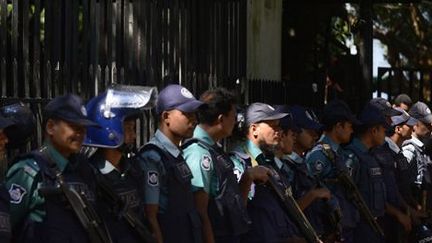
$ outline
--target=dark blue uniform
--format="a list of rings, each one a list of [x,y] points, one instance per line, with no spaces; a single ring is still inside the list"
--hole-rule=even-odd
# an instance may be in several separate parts
[[[253,189],[250,195],[250,200],[247,209],[252,222],[249,232],[243,237],[243,242],[281,242],[295,236],[301,236],[297,228],[294,223],[286,213],[279,200],[268,186],[262,185],[254,184]],[[277,169],[274,159],[274,157],[265,157],[261,150],[248,139],[244,144],[235,150],[235,158],[233,159],[244,161],[247,166],[251,166],[253,164],[252,160],[254,160],[260,165],[268,166],[274,169]],[[281,184],[286,185],[287,181],[279,181]]]
[[[346,150],[353,154],[355,160],[358,160],[359,168],[358,172],[356,172],[357,176],[354,178],[357,184],[358,188],[371,212],[376,217],[382,217],[385,211],[386,195],[386,190],[383,172],[378,162],[358,138],[354,138],[352,142],[346,147]],[[375,233],[368,223],[361,218],[360,222],[357,226],[354,232],[355,238],[354,236],[355,242],[383,242],[382,237]]]
[[[114,167],[111,163],[105,160],[98,154],[91,158],[91,163],[95,168],[95,173],[97,173],[97,183],[105,183],[113,193],[117,194],[124,204],[122,207],[110,198],[102,188],[98,187],[98,195],[100,195],[100,201],[99,205],[103,213],[103,217],[111,234],[113,242],[121,243],[122,242],[139,242],[143,241],[139,238],[139,234],[128,224],[123,215],[128,210],[135,215],[144,224],[144,209],[143,198],[144,193],[143,188],[143,177],[141,171],[133,165],[136,161],[124,159],[120,162],[121,164],[122,170],[120,171]]]
[[[159,210],[158,219],[162,233],[165,242],[201,242],[201,221],[197,211],[195,208],[191,184],[192,175],[190,170],[181,154],[181,152],[163,133],[158,130],[152,140],[147,144],[143,148],[140,152],[140,165],[144,172],[145,184],[145,204],[154,204],[159,205]]]

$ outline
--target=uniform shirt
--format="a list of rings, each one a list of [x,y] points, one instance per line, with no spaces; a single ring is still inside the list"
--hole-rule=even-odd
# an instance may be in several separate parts
[[[193,191],[204,190],[208,194],[213,197],[217,195],[218,189],[218,181],[214,166],[210,152],[205,148],[197,143],[193,143],[183,150],[184,157],[188,165],[191,170],[193,177],[191,181]],[[202,140],[210,145],[215,145],[215,141],[211,138],[207,132],[199,126],[197,126],[194,131],[193,137]]]
[[[309,172],[312,176],[316,176],[322,179],[332,177],[335,175],[335,170],[333,162],[327,156],[323,150],[322,143],[330,145],[331,149],[335,155],[341,156],[343,154],[342,149],[339,144],[335,143],[332,139],[325,135],[324,135],[319,139],[318,143],[306,156],[305,162],[307,166]]]
[[[6,187],[8,188],[11,199],[11,225],[13,226],[22,220],[27,214],[33,222],[42,222],[46,212],[43,209],[44,199],[38,190],[42,184],[41,178],[37,176],[40,170],[40,169],[37,163],[34,159],[29,158],[29,159],[20,160],[9,169],[6,176]],[[51,144],[50,142],[45,142],[45,146],[47,147],[47,151],[51,158],[56,162],[59,169],[62,173],[70,161],[61,155]]]
[[[168,202],[168,188],[166,174],[166,170],[159,154],[159,153],[153,150],[149,150],[143,152],[140,156],[139,162],[140,166],[144,173],[144,193],[145,191],[144,200],[144,204],[152,204],[159,205],[159,213],[163,213],[167,210]],[[154,137],[150,141],[166,151],[174,157],[178,158],[182,153],[178,147],[174,144],[159,130],[157,130]]]
[[[427,172],[427,167],[431,162],[429,157],[424,152],[424,143],[417,138],[413,136],[412,138],[403,142],[402,146],[402,150],[403,154],[407,159],[409,164],[413,163],[417,163],[417,169],[416,178],[414,182],[415,184],[419,185],[423,184],[424,180],[426,180],[430,182],[430,178]]]

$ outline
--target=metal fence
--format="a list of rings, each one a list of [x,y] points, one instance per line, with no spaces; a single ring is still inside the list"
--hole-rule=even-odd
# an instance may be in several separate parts
[[[158,86],[160,88],[169,83],[179,83],[191,89],[194,94],[199,95],[206,89],[218,86],[224,86],[231,89],[238,90],[245,86],[246,60],[246,0],[219,0],[211,1],[189,0],[67,0],[0,0],[0,91],[2,104],[17,100],[23,101],[31,106],[40,121],[42,106],[54,96],[70,92],[77,93],[85,99],[92,97],[112,83]],[[153,119],[150,113],[143,121],[145,129],[141,141],[145,141],[154,129]],[[37,139],[33,142],[34,146],[40,143],[42,134],[39,128]]]
[[[432,106],[432,94],[431,90],[432,84],[432,70],[421,69],[405,68],[393,68],[379,67],[375,90],[377,91],[377,96],[379,97],[383,96],[383,93],[387,94],[389,100],[393,100],[398,94],[405,93],[411,97],[413,101],[422,101]]]

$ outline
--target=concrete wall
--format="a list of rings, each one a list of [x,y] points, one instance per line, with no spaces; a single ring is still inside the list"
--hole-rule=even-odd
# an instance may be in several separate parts
[[[282,29],[282,0],[248,0],[247,9],[247,77],[253,79],[260,79],[281,80],[281,51]]]

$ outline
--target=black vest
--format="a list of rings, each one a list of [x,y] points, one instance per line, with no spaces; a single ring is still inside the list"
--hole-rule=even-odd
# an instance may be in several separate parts
[[[194,200],[191,188],[191,182],[192,174],[184,159],[177,158],[173,157],[170,153],[157,145],[152,143],[148,143],[141,149],[140,154],[144,151],[155,151],[161,156],[161,160],[166,170],[166,175],[168,191],[168,204],[167,211],[163,213],[159,213],[158,218],[162,233],[165,242],[169,243],[173,242],[180,243],[197,243],[202,241],[201,222],[199,215],[194,205]]]
[[[50,163],[42,155],[40,151],[34,151],[26,155],[19,157],[16,161],[27,159],[34,159],[39,166],[40,170],[35,180],[40,180],[42,183],[39,192],[44,198],[45,202],[41,208],[46,214],[42,223],[31,222],[27,217],[14,228],[14,234],[17,242],[57,242],[82,243],[89,242],[88,233],[81,224],[63,193],[56,190],[57,186],[56,177],[50,167]],[[93,172],[84,157],[77,155],[72,155],[67,165],[62,174],[65,182],[82,196],[84,196],[94,207],[95,203],[95,188]]]
[[[212,225],[213,232],[215,237],[228,236],[238,236],[247,232],[250,221],[246,208],[243,204],[237,179],[233,171],[234,166],[233,163],[223,150],[217,147],[216,145],[212,146],[204,141],[193,137],[184,144],[183,149],[194,143],[196,143],[210,152],[218,181],[218,186],[219,190],[218,195],[209,199],[208,212]]]
[[[100,200],[99,204],[104,218],[110,232],[111,232],[113,241],[118,243],[123,242],[140,242],[141,240],[136,233],[121,215],[127,210],[131,210],[144,224],[144,205],[142,199],[141,199],[144,194],[143,185],[143,177],[141,171],[136,167],[137,161],[120,161],[125,167],[123,173],[113,171],[107,174],[102,174],[97,168],[105,163],[104,159],[98,156],[91,159],[91,163],[95,168],[95,173],[99,173],[96,177],[104,180],[104,181],[111,189],[115,193],[120,197],[125,204],[125,208],[119,208],[116,202],[111,201],[104,195],[104,191],[98,188],[98,196]]]
[[[383,216],[384,214],[386,200],[386,189],[384,181],[384,177],[382,169],[376,159],[369,153],[365,153],[361,151],[356,147],[351,145],[347,145],[346,149],[353,152],[357,156],[359,160],[359,179],[357,183],[359,190],[362,194],[366,203],[374,216]]]

